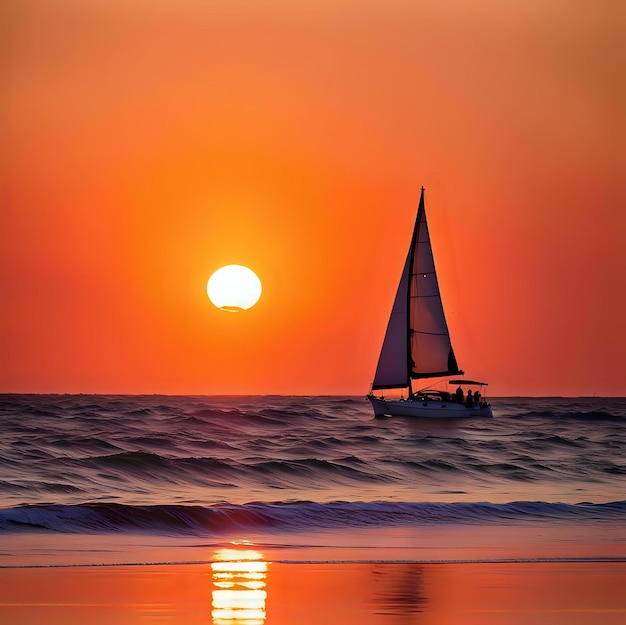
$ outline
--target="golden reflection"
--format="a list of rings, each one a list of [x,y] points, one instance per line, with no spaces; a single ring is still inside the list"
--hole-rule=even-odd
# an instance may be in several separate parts
[[[268,564],[260,552],[249,549],[221,549],[215,553],[211,564],[213,584],[214,588],[212,592],[212,616],[214,625],[264,625],[266,618],[266,603],[267,593],[265,589]]]

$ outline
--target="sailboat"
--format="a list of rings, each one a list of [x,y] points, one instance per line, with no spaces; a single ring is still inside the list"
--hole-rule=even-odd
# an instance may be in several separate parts
[[[411,242],[391,313],[379,358],[371,391],[367,398],[371,402],[376,417],[393,416],[405,416],[427,418],[493,417],[490,405],[484,400],[482,390],[488,383],[471,380],[451,379],[448,384],[459,385],[455,392],[432,390],[432,386],[414,392],[412,380],[452,377],[465,374],[459,369],[451,343],[438,284],[424,205],[424,187],[422,187],[419,205]],[[374,392],[389,389],[406,389],[407,396],[397,399],[386,399],[383,395],[375,396]],[[463,388],[468,388],[467,396]]]

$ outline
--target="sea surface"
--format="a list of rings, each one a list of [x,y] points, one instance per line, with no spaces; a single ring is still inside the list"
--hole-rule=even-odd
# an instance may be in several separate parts
[[[374,419],[369,403],[361,397],[223,396],[0,395],[0,541],[5,545],[22,534],[192,536],[216,539],[234,533],[297,534],[307,532],[467,526],[489,527],[547,525],[626,527],[626,398],[500,398],[491,400],[495,418],[441,421],[398,418]]]

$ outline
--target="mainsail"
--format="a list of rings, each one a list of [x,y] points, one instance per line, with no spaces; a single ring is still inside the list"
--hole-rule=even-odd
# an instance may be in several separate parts
[[[410,387],[410,379],[447,376],[462,373],[458,368],[452,348],[438,285],[424,206],[424,188],[422,188],[418,211],[411,242],[382,347],[372,388],[379,389]]]

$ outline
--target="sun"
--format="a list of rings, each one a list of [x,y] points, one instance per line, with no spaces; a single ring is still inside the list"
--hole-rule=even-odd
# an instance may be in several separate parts
[[[249,309],[257,303],[261,295],[262,289],[261,281],[255,273],[247,267],[233,264],[222,267],[214,272],[209,279],[207,285],[207,294],[212,303],[219,309],[230,312],[239,312]]]

